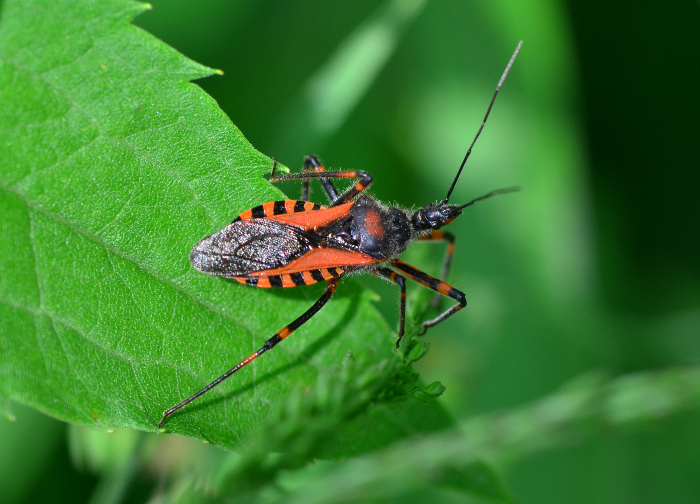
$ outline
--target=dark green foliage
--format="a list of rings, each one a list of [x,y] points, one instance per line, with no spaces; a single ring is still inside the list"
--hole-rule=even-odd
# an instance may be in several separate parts
[[[5,502],[82,501],[89,492],[94,502],[474,502],[696,502],[698,493],[698,412],[700,345],[697,220],[692,210],[698,151],[689,144],[698,110],[691,79],[698,10],[680,15],[680,7],[575,4],[570,16],[547,3],[388,0],[384,2],[159,1],[135,21],[164,42],[131,24],[146,5],[116,0],[63,2],[6,0],[0,4],[0,406],[18,422],[0,427],[0,484]],[[162,411],[218,376],[314,302],[322,286],[266,292],[194,272],[187,258],[191,246],[257,203],[299,194],[298,184],[270,185],[266,180],[273,157],[297,171],[305,154],[319,154],[329,168],[364,169],[375,175],[374,196],[409,207],[442,199],[481,118],[504,64],[520,38],[526,42],[452,199],[456,204],[501,187],[520,185],[522,191],[478,204],[449,226],[458,239],[450,282],[467,293],[468,307],[421,339],[406,337],[399,352],[393,351],[397,287],[371,278],[343,280],[334,299],[306,326],[249,368],[168,420],[165,429],[232,450],[154,431]],[[433,293],[408,283],[409,332],[425,319]],[[404,259],[435,275],[445,247],[420,243]],[[67,445],[61,424],[22,405],[71,423]],[[225,75],[189,82],[218,72],[192,61],[224,69]],[[325,204],[322,192],[312,184],[312,200]]]

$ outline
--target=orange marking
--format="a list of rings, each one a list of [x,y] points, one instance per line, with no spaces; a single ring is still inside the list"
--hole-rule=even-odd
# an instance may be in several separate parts
[[[312,211],[313,203],[306,202],[305,207],[308,211],[295,213],[278,215],[274,215],[270,212],[265,219],[299,227],[305,230],[315,230],[347,215],[350,207],[356,203],[353,201],[336,207],[326,208],[322,206],[320,210]]]
[[[285,274],[286,275],[282,275],[282,286],[283,288],[287,288],[296,287],[296,285],[289,275]]]
[[[257,287],[264,288],[271,288],[272,286],[270,283],[269,279],[264,276],[261,276],[256,285]],[[256,276],[252,274],[251,274],[250,276]]]
[[[306,285],[309,285],[317,283],[317,279],[316,281],[312,276],[309,271],[303,271],[302,274],[304,281]]]
[[[322,269],[321,271],[322,277],[323,275],[324,280],[331,280],[335,278],[335,276],[326,269]],[[344,270],[340,269],[341,268],[336,268],[337,275],[338,274],[342,274]]]
[[[304,202],[305,211],[309,212],[313,211],[314,204],[312,203],[314,202],[305,201],[307,202]],[[326,207],[321,207],[324,208]]]
[[[437,292],[447,296],[449,292],[452,288],[450,285],[444,282],[440,282],[437,286],[436,288]]]
[[[241,220],[250,220],[252,217],[252,209],[248,209],[240,214],[239,216]]]
[[[274,206],[275,202],[267,202],[262,205],[265,216],[272,216],[274,213]]]
[[[369,210],[366,215],[365,221],[365,225],[368,231],[372,236],[377,238],[381,238],[385,235],[385,231],[382,225],[381,221],[381,217],[379,213],[373,210]]]
[[[299,258],[287,265],[279,268],[250,273],[248,276],[253,277],[264,277],[274,275],[280,275],[334,267],[341,269],[351,266],[375,264],[380,262],[367,255],[358,252],[344,251],[328,248],[317,248],[311,250]],[[257,287],[262,287],[259,283]]]
[[[283,339],[290,335],[292,331],[290,330],[288,326],[279,331],[277,334],[278,335],[279,335],[281,339]]]
[[[233,277],[234,279],[240,283],[245,284],[246,284],[246,277]]]
[[[288,214],[294,213],[294,209],[296,202],[295,200],[285,200],[285,208]]]

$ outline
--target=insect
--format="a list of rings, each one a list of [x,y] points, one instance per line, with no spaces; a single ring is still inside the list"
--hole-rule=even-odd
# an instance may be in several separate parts
[[[201,390],[164,412],[158,428],[162,427],[168,417],[213,388],[286,338],[315,315],[332,297],[341,278],[351,273],[367,272],[395,283],[400,287],[400,309],[397,348],[405,330],[406,292],[406,277],[456,301],[454,305],[433,319],[422,322],[423,331],[445,320],[466,306],[465,294],[445,282],[454,250],[454,235],[439,229],[461,214],[464,208],[495,195],[517,190],[512,188],[493,191],[462,205],[449,205],[449,199],[475,143],[482,131],[501,87],[522,45],[522,40],[516,48],[498,83],[483,120],[443,201],[423,207],[414,212],[384,205],[363,193],[372,183],[373,177],[365,171],[327,172],[317,157],[311,155],[305,159],[303,173],[276,176],[275,160],[269,182],[297,179],[303,180],[301,200],[286,200],[269,202],[245,211],[222,230],[200,241],[191,251],[190,260],[193,266],[201,272],[233,279],[247,285],[264,288],[279,287],[287,288],[327,281],[323,294],[309,309],[266,341],[263,346]],[[430,276],[397,258],[415,240],[441,240],[449,242],[440,279]],[[318,179],[331,202],[327,207],[308,201],[310,179]],[[333,180],[347,178],[360,179],[342,194],[337,191]]]

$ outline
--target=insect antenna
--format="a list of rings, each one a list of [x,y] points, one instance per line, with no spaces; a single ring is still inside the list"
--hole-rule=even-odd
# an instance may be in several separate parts
[[[492,191],[482,196],[476,198],[465,204],[460,206],[459,208],[463,209],[474,204],[475,203],[499,194],[502,194],[519,191],[520,187],[511,187]]]
[[[522,39],[517,46],[506,67],[498,83],[481,125],[476,134],[469,148],[449,189],[445,198],[444,203],[447,204],[464,167],[467,160],[471,153],[474,146],[484,127],[496,98],[499,91],[522,46],[523,42]],[[495,194],[503,192],[512,192],[508,189],[497,191],[476,199],[462,207],[468,206],[480,200]]]

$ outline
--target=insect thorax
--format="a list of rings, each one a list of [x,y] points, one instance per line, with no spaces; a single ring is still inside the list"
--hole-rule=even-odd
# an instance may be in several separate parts
[[[378,260],[382,261],[395,256],[404,251],[414,236],[410,223],[410,217],[408,213],[398,208],[384,206],[367,196],[360,196],[349,210],[349,217],[348,230],[353,239],[357,244],[358,250]]]

